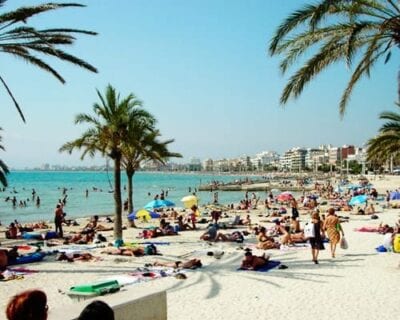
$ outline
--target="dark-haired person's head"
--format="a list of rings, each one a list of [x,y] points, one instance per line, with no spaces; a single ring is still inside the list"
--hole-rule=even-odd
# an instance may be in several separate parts
[[[97,300],[95,301],[94,301],[89,304],[84,308],[79,316],[78,320],[96,320],[100,319],[105,320],[114,320],[114,311],[109,305],[102,301],[98,300]]]
[[[46,295],[43,291],[37,290],[28,290],[16,295],[12,297],[7,306],[6,311],[6,315],[8,320],[46,320],[48,307],[47,306],[47,299]]]

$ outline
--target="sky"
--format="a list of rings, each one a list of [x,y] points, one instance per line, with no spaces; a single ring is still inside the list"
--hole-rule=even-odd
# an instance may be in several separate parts
[[[339,146],[349,144],[360,146],[376,134],[382,123],[378,118],[380,112],[395,109],[397,87],[398,55],[393,56],[388,64],[379,63],[369,78],[362,80],[355,89],[343,120],[339,117],[338,104],[351,73],[343,63],[331,67],[312,81],[297,100],[292,100],[283,108],[279,103],[280,94],[290,74],[282,75],[278,69],[280,57],[270,57],[267,52],[268,45],[277,27],[288,14],[310,1],[271,0],[81,0],[86,8],[67,8],[44,14],[29,20],[28,24],[38,28],[63,27],[79,28],[98,32],[97,36],[79,36],[74,46],[64,50],[80,57],[99,69],[98,75],[53,59],[46,60],[62,74],[68,83],[63,85],[50,75],[14,57],[2,54],[1,76],[6,80],[23,109],[27,122],[23,123],[4,88],[0,87],[0,124],[5,152],[0,151],[0,158],[12,168],[36,167],[44,163],[70,165],[106,164],[102,158],[80,160],[80,153],[59,153],[58,149],[64,142],[77,138],[85,130],[84,126],[73,124],[77,113],[92,113],[92,105],[98,101],[96,89],[103,93],[109,83],[123,96],[133,93],[143,101],[145,108],[155,116],[164,139],[175,139],[169,150],[182,153],[184,162],[193,157],[217,159],[251,155],[267,150],[282,152],[295,146],[314,147],[324,144]],[[39,4],[43,1],[9,0],[0,10],[4,12],[18,7]]]

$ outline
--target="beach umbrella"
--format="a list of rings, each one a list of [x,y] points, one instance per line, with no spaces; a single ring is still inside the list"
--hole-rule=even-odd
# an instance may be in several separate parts
[[[165,207],[174,207],[175,205],[176,204],[171,201],[164,199],[166,200],[163,200],[158,199],[150,202],[143,207],[146,209],[162,208]]]
[[[391,192],[390,195],[390,200],[400,200],[400,192],[398,191],[393,191],[395,192]]]
[[[289,192],[283,192],[277,196],[277,200],[282,202],[291,200],[292,198],[293,200],[293,195]]]
[[[367,196],[365,195],[360,195],[352,197],[350,201],[349,200],[349,205],[353,205],[362,204],[367,202]]]
[[[149,220],[152,218],[160,218],[160,214],[159,214],[155,212],[144,209],[139,209],[134,211],[128,215],[128,219],[132,221],[132,220],[137,219]]]
[[[198,199],[197,197],[193,195],[189,195],[182,198],[181,200],[183,203],[185,208],[190,208],[194,205],[198,206]]]

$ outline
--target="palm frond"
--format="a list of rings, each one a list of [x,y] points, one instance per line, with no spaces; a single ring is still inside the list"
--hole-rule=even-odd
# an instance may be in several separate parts
[[[363,76],[369,76],[372,66],[381,59],[386,62],[391,58],[391,48],[399,48],[400,40],[400,26],[399,5],[391,1],[361,0],[354,1],[342,0],[321,0],[313,5],[307,4],[302,8],[289,15],[277,29],[269,45],[269,55],[283,55],[279,68],[283,74],[303,56],[310,55],[303,65],[290,77],[281,95],[281,103],[285,104],[291,98],[297,98],[302,92],[306,84],[322,71],[335,62],[343,60],[350,69],[355,59],[360,58],[340,101],[339,108],[340,115],[343,116],[350,96],[355,85]],[[337,51],[334,44],[341,48],[342,52]]]
[[[34,55],[37,53],[47,56],[52,56],[58,59],[75,65],[93,72],[98,72],[95,67],[83,60],[60,49],[59,46],[68,45],[72,45],[76,40],[75,35],[79,34],[92,35],[96,35],[96,32],[72,28],[47,28],[42,30],[38,30],[30,26],[25,25],[29,19],[35,16],[54,10],[71,7],[86,7],[78,3],[45,3],[40,5],[21,7],[13,11],[0,14],[0,52],[12,55],[25,61],[44,71],[49,73],[62,83],[66,83],[64,79],[59,72],[58,72],[40,57]],[[25,122],[21,109],[5,81],[1,77],[1,81],[12,99],[22,119]],[[1,1],[0,6],[6,2]]]
[[[5,88],[7,92],[11,98],[15,106],[23,121],[24,122],[26,122],[25,118],[21,109],[18,103],[14,97],[6,82],[4,81],[3,77],[0,76],[0,80]]]
[[[9,23],[13,23],[22,22],[26,23],[28,19],[36,15],[49,11],[67,7],[84,7],[86,6],[81,4],[75,3],[58,3],[60,4],[52,3],[42,4],[42,5],[26,7],[21,7],[13,11],[5,13],[0,15],[0,24],[8,22]]]

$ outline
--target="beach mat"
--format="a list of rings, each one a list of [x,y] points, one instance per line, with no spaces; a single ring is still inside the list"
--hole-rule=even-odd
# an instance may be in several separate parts
[[[156,242],[147,241],[143,242],[139,242],[138,244],[143,245],[152,245],[150,244],[157,245],[170,245],[170,242]]]
[[[280,261],[273,260],[269,260],[267,264],[264,266],[256,270],[250,270],[238,268],[237,270],[240,271],[251,271],[262,272],[266,272],[270,271],[270,270],[278,267],[281,263]]]
[[[27,264],[29,263],[38,262],[42,261],[46,254],[42,252],[36,252],[34,253],[25,255],[18,257],[14,260],[13,261],[9,261],[9,265]]]

